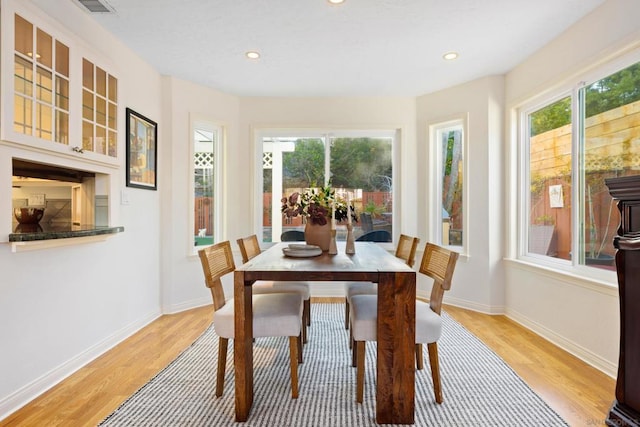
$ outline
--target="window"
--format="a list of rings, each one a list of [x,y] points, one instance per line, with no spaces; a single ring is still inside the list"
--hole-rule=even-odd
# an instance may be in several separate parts
[[[330,185],[339,193],[354,195],[351,200],[359,216],[359,221],[353,225],[356,239],[365,233],[383,229],[393,236],[393,156],[395,131],[306,133],[292,131],[288,133],[266,133],[258,138],[262,154],[262,173],[261,177],[262,199],[262,238],[264,242],[279,241],[283,231],[304,229],[301,217],[290,218],[284,223],[281,212],[281,198],[306,188]],[[338,226],[337,240],[346,240],[346,227]]]
[[[465,180],[465,140],[466,136],[465,127],[466,120],[461,118],[438,123],[430,126],[430,136],[436,164],[433,169],[437,175],[436,180],[438,199],[434,206],[436,206],[435,223],[431,229],[436,230],[434,238],[444,246],[459,246],[463,248],[465,236],[464,232],[465,216],[464,196]]]
[[[85,150],[107,155],[111,157],[117,157],[117,79],[88,60],[83,58],[82,67],[83,82],[82,97],[82,148]]]
[[[12,208],[18,208],[27,207],[35,205],[44,209],[44,215],[37,225],[31,224],[20,224],[14,219],[12,226],[13,232],[46,231],[53,231],[57,228],[64,230],[71,226],[109,226],[108,185],[108,175],[96,172],[72,169],[13,158],[12,163]],[[40,197],[33,198],[34,194]]]
[[[220,237],[221,223],[217,198],[221,194],[220,185],[220,149],[221,128],[211,124],[202,122],[193,124],[192,131],[193,166],[192,170],[193,200],[192,210],[193,214],[192,231],[189,238],[193,240],[195,247],[210,245],[218,241]]]
[[[14,57],[14,130],[19,133],[64,144],[69,143],[69,48],[50,35],[16,14],[14,18],[14,34],[15,38]]]
[[[640,169],[640,129],[637,124],[640,117],[640,62],[583,84],[569,93],[542,105],[522,111],[522,125],[525,130],[526,156],[525,192],[528,196],[524,210],[525,218],[523,254],[540,259],[551,259],[567,265],[592,267],[604,270],[615,270],[613,240],[620,220],[619,213],[605,185],[605,179],[638,174]]]
[[[572,163],[572,139],[571,96],[565,96],[528,114],[529,167],[528,232],[527,248],[529,253],[569,260],[571,252],[573,223],[571,215]]]

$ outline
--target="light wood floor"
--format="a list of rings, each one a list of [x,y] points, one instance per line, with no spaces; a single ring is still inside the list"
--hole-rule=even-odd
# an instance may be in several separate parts
[[[0,426],[94,426],[114,410],[128,397],[169,363],[201,334],[211,322],[211,306],[162,317],[7,418],[0,422]],[[445,311],[477,336],[498,354],[552,407],[572,426],[602,426],[614,397],[615,381],[503,316],[491,316],[445,305]],[[314,302],[330,302],[335,300],[319,299]]]

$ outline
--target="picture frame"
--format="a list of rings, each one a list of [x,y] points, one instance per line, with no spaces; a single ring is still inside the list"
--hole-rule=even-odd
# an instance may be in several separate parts
[[[129,187],[153,190],[157,190],[157,124],[156,122],[129,108],[126,108],[126,186]]]

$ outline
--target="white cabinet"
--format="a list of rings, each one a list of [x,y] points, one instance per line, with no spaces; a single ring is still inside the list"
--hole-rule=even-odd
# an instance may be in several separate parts
[[[110,58],[92,48],[87,42],[44,13],[30,2],[21,0],[0,0],[0,89],[0,206],[12,206],[12,171],[15,160],[62,168],[95,177],[92,183],[83,182],[82,191],[75,191],[74,214],[71,224],[77,222],[83,233],[98,227],[114,228],[111,223],[118,218],[117,204],[112,203],[118,193],[121,165],[124,160],[124,124],[117,119],[125,114],[119,106],[120,90],[114,66]],[[8,209],[0,209],[0,242],[8,242],[15,231],[12,212]]]
[[[37,150],[46,150],[56,154],[73,157],[92,163],[99,163],[117,166],[120,155],[118,134],[119,130],[118,80],[107,64],[110,60],[102,58],[81,42],[55,21],[49,20],[27,3],[7,0],[2,3],[1,16],[2,67],[0,76],[2,83],[2,110],[0,136],[3,142],[17,144]]]

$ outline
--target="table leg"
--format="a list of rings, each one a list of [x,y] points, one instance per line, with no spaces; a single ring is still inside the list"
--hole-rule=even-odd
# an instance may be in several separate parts
[[[235,384],[235,399],[236,421],[247,421],[253,400],[253,347],[252,343],[253,339],[252,320],[252,287],[245,285],[244,275],[244,271],[234,271],[234,305],[235,327],[234,352]]]
[[[415,319],[416,279],[415,271],[411,273],[380,273],[378,286],[377,367],[376,421],[381,424],[413,424],[415,409]]]

